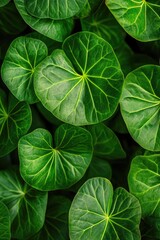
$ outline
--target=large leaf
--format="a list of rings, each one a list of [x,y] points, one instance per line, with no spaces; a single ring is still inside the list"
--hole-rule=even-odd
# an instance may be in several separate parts
[[[14,169],[0,171],[0,201],[4,202],[4,203],[8,208],[10,213],[11,221],[11,229],[13,238],[22,239],[26,239],[35,233],[40,230],[43,225],[45,217],[45,213],[47,204],[47,193],[38,191],[33,189],[24,182],[21,178],[16,168],[12,168]]]
[[[49,196],[49,197],[46,214],[44,226],[43,227],[39,232],[29,239],[30,240],[69,240],[68,225],[68,214],[71,203],[71,201],[66,197],[58,195],[51,195],[53,196]]]
[[[135,197],[122,188],[118,188],[113,192],[113,188],[109,180],[102,178],[92,178],[87,181],[79,190],[74,199],[71,206],[69,214],[69,222],[70,240],[83,240],[90,239],[95,240],[99,239],[104,240],[111,240],[115,239],[120,240],[140,240],[140,235],[139,226],[141,215],[141,210],[139,202]]]
[[[0,7],[2,7],[9,3],[11,1],[9,0],[0,0]]]
[[[123,28],[121,27],[110,12],[107,8],[105,4],[101,4],[99,8],[98,8],[96,12],[94,12],[87,17],[86,18],[82,18],[81,21],[82,29],[85,30],[96,33],[99,36],[103,38],[111,44],[113,48],[117,48],[121,43],[123,40],[125,36]]]
[[[160,66],[152,65],[147,65],[139,68],[128,74],[125,80],[121,98],[121,112],[129,132],[135,141],[144,148],[148,150],[155,151],[160,151],[160,90],[159,92],[160,86]]]
[[[10,217],[8,209],[1,201],[0,203],[0,239],[3,240],[10,240],[11,236],[10,231],[10,225],[11,225],[10,221]]]
[[[37,39],[36,39],[29,38],[21,36],[23,37],[16,38],[11,44],[7,51],[5,58],[3,62],[1,71],[2,75],[2,79],[14,96],[20,101],[26,101],[29,103],[33,103],[38,101],[38,100],[34,92],[33,83],[33,77],[35,68],[48,54],[47,46],[41,41]]]
[[[17,147],[19,138],[25,134],[26,134],[30,127],[32,118],[31,117],[31,112],[30,108],[28,104],[24,102],[19,102],[13,95],[9,94],[8,99],[4,91],[0,89],[0,144],[0,157],[6,155]]]
[[[80,12],[83,7],[84,7],[85,3],[88,0],[59,0],[47,1],[47,2],[44,0],[33,0],[27,1],[29,0],[24,0],[26,9],[29,13],[29,14],[34,16],[38,18],[47,18],[56,19],[56,20],[69,18],[75,15],[79,12]]]
[[[43,129],[37,129],[27,135],[22,137],[19,142],[19,148],[20,168],[21,174],[25,181],[36,189],[43,190],[48,191],[46,190],[64,189],[69,187],[79,180],[85,173],[90,163],[92,156],[92,139],[90,133],[86,130],[82,128],[72,126],[67,124],[63,124],[56,130],[54,138],[54,147],[52,141],[52,135],[47,130]]]
[[[160,39],[160,9],[159,0],[135,0],[124,0],[126,1],[118,0],[106,0],[106,4],[109,9],[117,20],[125,30],[128,34],[129,34],[134,38],[140,41],[151,41],[155,40]]]
[[[28,13],[25,7],[25,3],[23,2],[26,0],[14,0],[14,2],[20,14],[26,23],[32,28],[42,34],[54,40],[61,42],[69,35],[72,30],[73,26],[73,19],[70,18],[65,20],[60,20],[44,19],[37,18],[30,15]]]
[[[147,156],[138,156],[133,159],[131,165],[130,171],[128,176],[128,180],[130,192],[136,196],[139,200],[142,208],[142,216],[144,219],[146,221],[151,225],[154,230],[154,234],[158,237],[160,232],[160,155],[151,155]]]
[[[126,156],[125,152],[124,151],[118,138],[113,131],[102,123],[98,124],[97,124],[90,126],[87,127],[87,130],[89,130],[93,138],[94,151],[94,155],[98,157],[110,159],[114,159],[125,158]]]
[[[86,125],[100,122],[110,117],[116,110],[120,97],[123,80],[123,76],[117,59],[112,48],[105,40],[90,32],[80,32],[68,37],[63,44],[63,50],[56,50],[48,57],[38,65],[35,72],[34,81],[35,91],[38,97],[44,106],[58,118],[63,121],[75,125]]]

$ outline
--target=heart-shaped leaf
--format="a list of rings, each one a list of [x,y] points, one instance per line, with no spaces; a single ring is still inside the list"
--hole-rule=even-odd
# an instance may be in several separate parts
[[[110,44],[103,39],[92,33],[88,32],[80,32],[68,37],[63,44],[63,50],[55,50],[50,56],[45,59],[37,66],[34,77],[34,81],[35,91],[38,97],[44,106],[58,118],[63,121],[75,125],[86,125],[100,122],[110,117],[116,110],[120,97],[123,80],[123,75],[121,71],[119,63]]]
[[[85,173],[90,163],[92,156],[92,139],[90,133],[86,130],[82,128],[73,126],[67,124],[63,124],[56,130],[54,138],[55,146],[53,148],[52,141],[52,135],[47,130],[43,129],[37,129],[30,133],[22,137],[19,142],[19,148],[20,168],[21,174],[25,181],[32,186],[37,189],[47,191],[47,190],[64,189],[69,187],[79,180]]]
[[[54,19],[56,20],[69,18],[75,15],[79,12],[81,11],[81,10],[84,6],[87,0],[57,0],[49,1],[35,0],[37,1],[33,0],[27,1],[29,0],[24,0],[26,9],[29,14],[38,18],[49,18]]]
[[[9,211],[5,204],[1,202],[0,203],[0,239],[3,240],[9,240],[11,239],[10,228],[11,223],[10,222],[10,216]]]
[[[153,229],[154,234],[158,237],[160,232],[160,154],[155,155],[143,156],[139,156],[135,157],[132,161],[131,166],[128,177],[129,188],[131,193],[136,196],[139,200],[142,208],[142,216],[144,219]]]
[[[122,188],[118,188],[113,192],[113,188],[109,180],[102,178],[93,178],[85,182],[83,186],[79,190],[76,195],[71,205],[69,216],[69,222],[70,240],[81,240],[90,239],[95,240],[99,239],[106,240],[118,239],[129,240],[141,240],[139,226],[141,215],[141,210],[139,202],[135,197]]]
[[[140,41],[151,41],[160,39],[160,9],[159,0],[153,0],[155,1],[147,0],[127,0],[123,1],[119,0],[106,0],[106,4],[109,9],[117,20],[128,34],[129,34],[134,38]]]
[[[148,150],[155,151],[160,151],[160,90],[159,92],[160,86],[160,66],[152,65],[147,65],[139,68],[133,71],[127,75],[124,85],[121,98],[121,112],[129,132],[135,141],[144,148]]]
[[[14,169],[0,171],[0,199],[8,208],[10,213],[11,221],[11,225],[12,237],[20,239],[26,239],[35,233],[40,230],[44,223],[46,207],[47,205],[47,193],[38,191],[32,188],[25,183],[20,176],[16,168],[12,168]]]
[[[20,101],[26,101],[29,103],[33,103],[38,101],[38,100],[34,92],[33,83],[33,78],[35,67],[48,55],[48,51],[46,45],[41,41],[37,39],[35,39],[24,37],[19,37],[14,40],[9,47],[2,65],[1,74],[2,72],[2,79],[6,85],[15,97]]]
[[[54,40],[61,42],[69,35],[72,30],[73,26],[73,20],[72,18],[64,19],[66,20],[61,20],[45,19],[41,19],[36,17],[30,16],[25,7],[25,0],[14,0],[14,2],[20,14],[23,19],[31,28],[48,37]],[[45,4],[46,6],[46,1]]]
[[[31,115],[31,111],[29,105],[25,102],[19,102],[13,95],[9,94],[8,99],[5,93],[1,88],[0,90],[0,143],[1,141],[0,148],[0,157],[4,156],[6,155],[12,151],[17,147],[19,138],[28,132],[29,129],[31,125],[32,116]]]

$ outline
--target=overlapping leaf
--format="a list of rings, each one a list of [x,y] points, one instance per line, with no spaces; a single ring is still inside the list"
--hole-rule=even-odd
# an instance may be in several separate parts
[[[160,72],[160,67],[155,65],[147,65],[139,68],[135,70],[127,75],[122,93],[121,102],[121,109],[122,115],[129,131],[134,140],[145,149],[153,151],[160,151],[160,94],[159,90],[160,86],[160,78],[159,80]]]
[[[4,91],[0,89],[0,143],[1,141],[0,148],[0,157],[7,155],[9,153],[17,147],[19,138],[25,134],[26,134],[29,129],[31,125],[31,112],[30,108],[28,104],[24,102],[20,102],[14,97],[10,94],[7,99],[7,97]]]
[[[94,34],[89,32],[80,32],[68,37],[63,44],[63,50],[56,50],[48,57],[37,66],[34,77],[34,81],[35,91],[38,97],[44,106],[58,118],[63,121],[75,125],[86,125],[100,122],[110,117],[116,110],[121,92],[123,81],[123,75],[121,71],[120,66],[112,48],[106,41]]]
[[[106,4],[109,9],[117,20],[125,30],[128,34],[129,34],[134,38],[140,41],[145,41],[143,42],[150,41],[160,39],[160,9],[159,0],[152,1],[140,0],[127,0],[123,1],[119,0],[106,0]]]
[[[155,155],[143,156],[138,156],[133,159],[131,165],[130,171],[128,177],[129,188],[132,194],[134,194],[139,200],[141,204],[142,210],[142,217],[152,226],[155,236],[157,237],[159,236],[160,228],[160,155],[156,154]]]
[[[0,239],[3,240],[10,240],[11,236],[10,231],[10,224],[11,226],[10,220],[10,216],[9,211],[5,204],[4,205],[1,201],[0,203]]]
[[[107,239],[108,240],[118,239],[129,240],[141,240],[140,235],[139,226],[141,215],[141,210],[140,205],[137,199],[132,195],[122,188],[117,188],[114,193],[110,181],[104,178],[92,178],[87,181],[79,190],[76,195],[71,205],[69,216],[69,224],[70,240],[81,240],[90,239],[95,240],[99,239],[103,240]]]
[[[16,168],[12,168],[14,169],[0,171],[0,199],[8,208],[10,213],[11,221],[11,227],[12,237],[18,239],[26,239],[35,233],[40,230],[44,223],[46,207],[47,203],[47,193],[38,191],[33,189],[24,182],[20,176]]]
[[[67,124],[63,124],[56,130],[54,138],[55,146],[53,146],[52,141],[52,135],[47,130],[43,129],[37,129],[21,138],[19,142],[19,148],[20,168],[21,174],[25,181],[32,186],[37,189],[47,191],[47,190],[64,189],[69,187],[78,181],[85,173],[90,163],[92,156],[92,139],[90,133],[86,130],[82,128],[73,126]]]
[[[20,14],[24,20],[31,28],[48,37],[54,40],[61,42],[69,35],[72,30],[73,26],[73,19],[70,18],[65,20],[60,20],[44,19],[37,18],[30,15],[28,13],[25,7],[25,0],[14,0],[14,2]]]
[[[35,67],[48,55],[48,51],[46,45],[41,41],[37,39],[35,39],[24,37],[19,37],[14,40],[9,47],[2,65],[1,73],[3,81],[15,97],[20,101],[26,101],[29,103],[33,103],[38,101],[38,100],[34,92],[33,83],[33,78]]]

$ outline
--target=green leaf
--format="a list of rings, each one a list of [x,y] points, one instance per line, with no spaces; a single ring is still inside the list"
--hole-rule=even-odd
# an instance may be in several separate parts
[[[131,166],[128,177],[128,181],[130,192],[136,196],[139,200],[142,208],[142,216],[146,222],[150,224],[152,226],[154,234],[159,237],[160,229],[160,157],[159,153],[154,155],[144,156],[139,156],[135,157],[132,161]]]
[[[121,43],[123,40],[125,36],[123,28],[119,25],[111,13],[110,13],[105,4],[100,4],[100,7],[96,10],[98,11],[94,12],[91,14],[86,18],[81,19],[82,30],[85,31],[89,31],[95,33],[99,36],[103,38],[111,44],[113,48],[117,48]]]
[[[122,188],[118,188],[113,192],[113,188],[109,180],[102,178],[93,178],[85,182],[83,186],[79,190],[74,199],[71,205],[69,216],[69,224],[70,240],[81,240],[90,239],[95,240],[99,239],[103,240],[107,239],[108,240],[116,239],[117,240],[123,239],[124,240],[140,240],[140,235],[139,226],[141,215],[141,210],[140,205],[137,199],[132,195]]]
[[[38,100],[35,94],[33,86],[33,77],[35,68],[48,54],[47,46],[41,41],[37,39],[28,38],[23,36],[18,38],[17,38],[13,41],[8,49],[4,60],[2,66],[1,71],[2,79],[6,85],[15,97],[20,101],[26,101],[29,103],[33,103],[38,101]]]
[[[59,195],[51,195],[53,196],[49,196],[49,197],[46,214],[45,222],[43,227],[39,232],[29,239],[30,240],[69,240],[68,225],[68,214],[71,203],[71,202],[67,197]]]
[[[10,240],[11,237],[10,234],[11,236],[10,231],[10,225],[11,225],[10,221],[10,217],[8,209],[5,204],[4,205],[1,201],[0,203],[0,239],[3,240]]]
[[[146,42],[147,41],[151,41],[160,39],[160,9],[159,0],[152,1],[144,0],[127,0],[123,1],[119,0],[115,1],[116,0],[106,0],[106,4],[108,8],[127,33],[137,40]]]
[[[0,199],[8,208],[10,213],[11,221],[11,227],[12,237],[20,239],[26,239],[41,229],[44,223],[46,207],[47,205],[47,193],[38,191],[33,189],[24,182],[21,178],[16,168],[12,168],[14,169],[0,171]]]
[[[19,12],[23,19],[31,28],[48,37],[54,40],[61,42],[69,35],[72,30],[73,26],[73,19],[71,18],[64,20],[58,20],[46,19],[42,19],[29,15],[25,7],[25,0],[14,0],[14,2]]]
[[[69,18],[75,15],[79,12],[81,11],[81,10],[84,6],[87,0],[69,0],[49,1],[35,0],[37,1],[33,0],[27,1],[29,0],[24,0],[25,6],[26,9],[29,14],[38,18],[49,18],[54,19],[56,20]]]
[[[47,191],[47,190],[64,189],[69,187],[79,180],[85,173],[90,163],[92,156],[92,139],[90,133],[86,130],[82,128],[72,126],[67,124],[63,124],[56,130],[54,138],[54,142],[55,146],[53,148],[52,139],[52,135],[47,130],[43,129],[37,129],[30,133],[22,137],[19,142],[19,147],[20,169],[21,174],[25,181],[32,186],[37,189]]]
[[[102,4],[103,0],[95,0],[97,1],[93,0],[87,0],[86,3],[78,14],[76,14],[76,17],[81,18],[87,17],[88,16],[98,10],[96,9]]]
[[[65,122],[75,125],[86,125],[98,123],[110,117],[115,111],[119,102],[123,81],[123,76],[117,59],[111,46],[106,41],[94,34],[89,32],[80,32],[68,37],[63,44],[63,50],[56,50],[48,57],[41,62],[37,67],[35,71],[34,81],[35,91],[38,97],[44,106],[48,110],[59,119]]]
[[[14,35],[18,34],[23,31],[24,31],[27,26],[21,17],[16,8],[14,4],[15,3],[10,2],[10,3],[4,6],[5,7],[0,7],[0,30],[4,31],[3,32],[8,34],[11,35],[13,34]]]
[[[17,147],[19,138],[28,132],[29,128],[30,128],[32,119],[31,112],[30,108],[28,104],[24,102],[20,102],[10,94],[9,94],[8,98],[5,93],[1,88],[0,91],[0,143],[1,141],[0,148],[0,157],[4,156],[11,152],[12,151]]]
[[[9,3],[11,1],[9,0],[0,0],[0,7],[2,7]]]
[[[113,131],[102,123],[91,126],[88,126],[87,129],[91,134],[93,139],[94,151],[94,155],[98,157],[109,159],[119,159],[127,157],[124,151],[118,138]]]
[[[160,151],[160,94],[159,90],[160,86],[160,78],[159,80],[160,72],[160,66],[152,65],[147,65],[139,68],[128,74],[125,80],[121,98],[121,112],[129,132],[134,140],[141,146],[145,149],[153,151]]]

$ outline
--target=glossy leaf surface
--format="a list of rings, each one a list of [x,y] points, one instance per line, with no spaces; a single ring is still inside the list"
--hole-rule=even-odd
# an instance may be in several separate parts
[[[123,80],[123,75],[121,71],[120,66],[112,48],[106,41],[94,34],[89,32],[80,32],[68,37],[63,44],[63,50],[55,50],[52,54],[39,64],[35,71],[34,80],[35,91],[38,97],[44,106],[58,118],[63,121],[75,125],[86,125],[100,122],[110,117],[116,109],[119,101]]]
[[[10,220],[10,216],[8,208],[1,202],[0,203],[0,239],[3,240],[10,240],[11,236],[10,231],[10,224],[11,226]]]
[[[99,239],[103,240],[107,239],[108,240],[117,239],[122,240],[140,240],[139,224],[140,222],[141,212],[140,205],[137,199],[132,195],[122,188],[118,188],[113,192],[113,188],[109,180],[102,178],[93,178],[85,182],[83,186],[79,190],[76,195],[71,205],[69,216],[69,222],[70,240],[79,240],[90,239],[95,240]]]
[[[38,101],[38,100],[34,92],[33,83],[33,78],[35,67],[48,55],[48,51],[46,45],[41,41],[37,39],[35,39],[24,37],[19,37],[14,40],[9,47],[4,60],[3,63],[1,71],[3,80],[6,85],[15,97],[20,101],[26,101],[29,103],[33,103]]]
[[[4,202],[4,203],[8,208],[10,213],[11,221],[11,225],[12,237],[20,239],[26,239],[35,233],[40,230],[43,225],[44,221],[47,202],[47,193],[38,191],[33,189],[24,182],[15,167],[14,169],[0,171],[0,201]]]
[[[80,12],[83,7],[85,4],[86,0],[62,0],[56,1],[58,0],[48,1],[47,2],[44,0],[29,0],[31,1],[25,0],[25,5],[26,9],[29,13],[29,14],[34,16],[38,18],[47,18],[56,19],[56,20],[69,18],[75,15],[79,12]]]
[[[48,37],[54,40],[61,42],[69,35],[72,30],[73,26],[73,19],[70,18],[65,20],[61,20],[43,19],[37,18],[30,15],[28,13],[25,7],[25,3],[23,2],[26,0],[14,0],[14,2],[20,14],[24,20],[31,28]]]
[[[115,1],[116,0],[107,0],[105,1],[107,6],[111,12],[127,33],[137,40],[146,42],[147,41],[151,41],[155,40],[160,39],[160,9],[159,0],[151,1],[153,0],[127,0],[123,1],[119,0]]]
[[[37,129],[21,138],[19,142],[19,148],[20,168],[22,177],[24,178],[26,182],[37,189],[46,191],[47,190],[64,189],[69,187],[79,180],[85,173],[90,163],[92,156],[92,139],[90,133],[84,129],[66,124],[63,124],[56,130],[54,138],[54,147],[52,141],[52,135],[47,130],[43,129]]]
[[[158,235],[160,231],[160,156],[159,154],[155,155],[142,156],[138,156],[133,159],[131,165],[130,171],[128,176],[128,180],[130,192],[136,196],[139,200],[141,204],[142,210],[142,216],[146,222],[147,221],[153,228],[153,232],[158,236]]]
[[[20,137],[27,133],[31,125],[31,112],[30,108],[28,104],[24,102],[20,102],[12,95],[11,94],[7,97],[4,91],[0,89],[0,143],[1,141],[0,148],[0,155],[1,157],[6,155],[16,148],[18,144],[18,141]]]
[[[144,148],[148,150],[155,151],[160,151],[160,90],[159,92],[160,86],[160,67],[155,65],[147,65],[139,68],[133,71],[127,75],[124,85],[121,98],[121,112],[129,132],[135,141]]]

